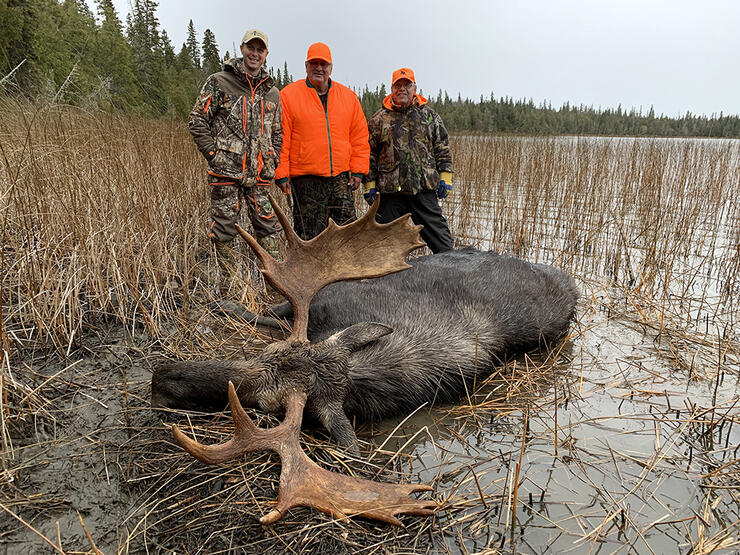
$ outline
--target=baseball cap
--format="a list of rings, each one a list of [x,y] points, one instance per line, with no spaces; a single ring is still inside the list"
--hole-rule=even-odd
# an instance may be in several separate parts
[[[411,81],[411,82],[415,82],[415,78],[413,70],[409,68],[401,68],[393,72],[392,79],[392,84],[395,84],[397,80],[403,79],[407,79]]]
[[[257,39],[261,40],[264,44],[267,49],[268,45],[268,39],[267,35],[263,32],[257,29],[249,29],[244,35],[241,44],[245,44],[249,42],[249,41],[253,39]]]
[[[328,63],[332,63],[331,53],[329,48],[326,44],[319,42],[310,45],[308,50],[306,60],[307,61],[314,59],[322,60]]]

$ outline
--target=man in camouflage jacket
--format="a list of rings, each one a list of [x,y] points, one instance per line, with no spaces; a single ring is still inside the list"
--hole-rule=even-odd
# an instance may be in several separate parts
[[[391,92],[383,101],[383,107],[369,119],[370,170],[365,179],[365,199],[372,204],[376,193],[380,192],[380,203],[375,219],[381,223],[387,223],[409,212],[414,223],[424,225],[421,236],[434,253],[446,251],[453,248],[451,233],[439,205],[438,198],[445,198],[452,188],[452,162],[448,134],[439,115],[427,105],[427,100],[416,92],[414,72],[408,68],[401,68],[393,73]]]
[[[189,117],[189,129],[199,150],[207,160],[211,202],[211,220],[208,236],[214,241],[223,279],[229,283],[233,274],[234,254],[229,245],[237,233],[235,226],[243,201],[258,241],[274,258],[279,258],[283,232],[268,198],[268,186],[273,183],[282,145],[282,116],[279,92],[263,66],[267,53],[268,38],[263,32],[255,29],[246,32],[240,47],[243,57],[229,60],[223,70],[208,77]]]

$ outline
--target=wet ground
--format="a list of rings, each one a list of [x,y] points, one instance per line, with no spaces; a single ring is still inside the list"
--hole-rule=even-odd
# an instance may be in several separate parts
[[[384,540],[389,551],[473,553],[496,548],[527,553],[593,552],[686,553],[700,545],[736,545],[740,511],[737,496],[739,427],[737,353],[724,353],[721,375],[713,379],[706,349],[711,336],[680,336],[685,352],[696,352],[692,368],[678,366],[670,344],[680,340],[636,323],[634,318],[605,309],[597,291],[584,284],[587,301],[581,302],[579,322],[554,363],[541,356],[520,358],[458,405],[420,410],[408,419],[378,423],[362,429],[361,439],[372,441],[378,452],[364,454],[369,463],[345,462],[373,476],[380,467],[403,472],[409,481],[430,483],[442,508],[434,519],[404,518],[407,528]],[[339,530],[331,533],[331,519],[307,509],[296,510],[273,530],[261,528],[255,520],[269,511],[278,473],[277,458],[262,454],[225,467],[207,467],[189,458],[172,442],[165,417],[148,409],[150,366],[156,358],[146,337],[115,326],[60,363],[57,356],[37,357],[12,370],[30,376],[50,403],[36,418],[21,423],[26,434],[14,437],[1,483],[5,516],[0,525],[0,553],[55,552],[46,539],[71,551],[92,549],[79,520],[102,552],[196,552],[199,545],[208,553],[232,548],[249,552],[277,549],[281,534],[306,536],[319,552],[353,551]],[[228,416],[187,419],[215,434],[209,441],[221,441],[231,429]],[[361,531],[365,549],[373,545],[373,533],[388,533],[386,526],[359,520],[354,533]],[[342,459],[319,433],[312,454],[330,464]],[[510,386],[519,373],[538,376],[535,384]],[[257,464],[261,469],[257,478],[240,479]],[[528,373],[526,365],[541,369]]]

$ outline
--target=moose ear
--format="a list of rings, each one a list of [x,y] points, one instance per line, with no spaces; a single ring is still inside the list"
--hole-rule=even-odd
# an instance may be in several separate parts
[[[383,324],[371,322],[363,322],[353,325],[333,335],[330,339],[353,352],[363,347],[369,343],[393,332],[393,328]]]

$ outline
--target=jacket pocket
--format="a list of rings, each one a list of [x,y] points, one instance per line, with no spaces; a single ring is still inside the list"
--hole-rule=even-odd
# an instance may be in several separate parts
[[[259,181],[270,182],[275,179],[275,159],[274,154],[268,154],[262,156],[262,164],[261,168],[259,172]]]
[[[241,177],[243,164],[243,154],[245,150],[245,146],[241,141],[233,140],[221,137],[217,137],[215,141],[216,145],[216,152],[209,164],[210,173],[214,175],[221,175],[231,177]]]

